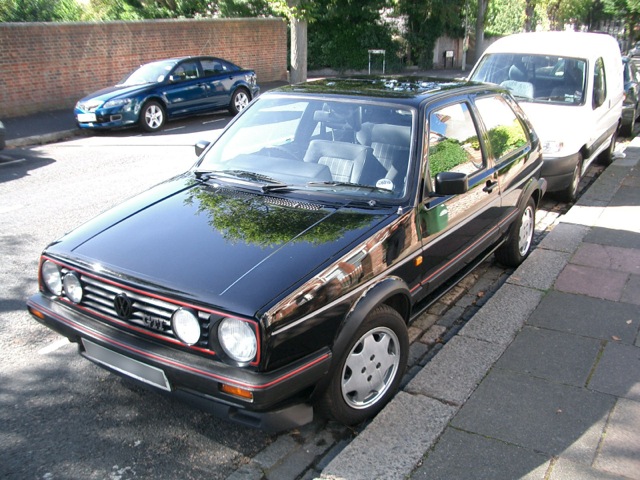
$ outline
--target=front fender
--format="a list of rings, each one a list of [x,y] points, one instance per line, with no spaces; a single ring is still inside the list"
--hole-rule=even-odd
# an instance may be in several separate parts
[[[407,285],[400,277],[387,277],[367,288],[355,302],[338,329],[332,348],[332,361],[328,373],[317,385],[312,398],[319,396],[325,389],[333,376],[344,353],[353,339],[355,333],[365,320],[368,314],[379,305],[386,304],[398,311],[407,324],[410,316],[410,291]]]

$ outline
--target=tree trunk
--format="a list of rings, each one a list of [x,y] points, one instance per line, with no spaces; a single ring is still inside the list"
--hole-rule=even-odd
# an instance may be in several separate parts
[[[476,61],[479,59],[484,51],[484,20],[489,0],[478,0],[478,8],[476,26],[476,42],[475,51]]]
[[[291,18],[290,22],[291,36],[291,60],[290,83],[294,84],[307,81],[307,21],[295,18]]]

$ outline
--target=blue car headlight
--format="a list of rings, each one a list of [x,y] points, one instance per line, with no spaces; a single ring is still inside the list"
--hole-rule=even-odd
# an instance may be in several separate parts
[[[126,107],[130,106],[132,102],[132,98],[123,98],[119,99],[115,99],[109,100],[108,101],[104,103],[103,108]]]

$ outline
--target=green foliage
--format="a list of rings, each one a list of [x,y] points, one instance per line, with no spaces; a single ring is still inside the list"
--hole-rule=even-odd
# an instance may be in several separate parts
[[[77,21],[82,19],[82,9],[76,0],[3,0],[0,4],[0,22],[41,22],[64,21]]]
[[[485,36],[502,36],[521,32],[525,23],[526,11],[526,0],[494,0],[489,3],[485,19]]]
[[[398,11],[407,17],[407,30],[405,37],[409,46],[409,61],[425,68],[433,68],[433,53],[437,39],[445,34],[459,39],[464,35],[465,0],[430,0],[418,2],[411,0],[398,0]]]
[[[468,161],[469,159],[467,154],[460,142],[452,138],[445,138],[436,144],[429,152],[429,167],[432,178],[439,173],[449,171],[455,167]]]
[[[382,22],[380,11],[385,4],[385,0],[350,0],[346,1],[328,0],[317,0],[315,19],[308,26],[308,48],[309,68],[314,69],[328,67],[340,70],[353,69],[364,69],[368,68],[368,49],[386,49],[386,71],[398,70],[400,65],[400,44],[393,39],[393,27]],[[378,56],[376,66],[379,72],[382,66],[382,61]]]
[[[488,135],[493,154],[495,158],[499,158],[504,154],[515,150],[526,144],[527,140],[524,132],[520,124],[515,120],[513,125],[507,126],[499,126],[489,130]]]

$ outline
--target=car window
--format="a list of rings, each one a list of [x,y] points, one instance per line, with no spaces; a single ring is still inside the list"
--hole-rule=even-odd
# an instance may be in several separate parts
[[[297,189],[320,190],[325,194],[393,198],[401,198],[406,192],[409,184],[407,180],[410,168],[413,110],[402,106],[377,105],[366,101],[335,101],[321,98],[309,99],[258,96],[258,100],[232,124],[206,154],[198,170],[212,172],[241,172],[246,177],[250,171],[254,178],[261,177],[292,185]]]
[[[173,75],[174,79],[184,80],[188,80],[198,78],[198,71],[197,62],[193,61],[188,61],[182,63],[175,68]]]
[[[595,64],[594,71],[594,75],[593,82],[594,86],[592,103],[594,109],[600,107],[604,102],[607,96],[605,71],[604,62],[602,58],[598,58]]]
[[[469,105],[465,102],[446,106],[431,112],[428,119],[428,135],[427,139],[429,172],[433,179],[440,172],[451,171],[465,173],[471,175],[484,166],[484,161],[475,124],[471,115]]]
[[[204,76],[216,75],[217,74],[222,73],[225,69],[220,61],[212,59],[201,59],[201,64]]]
[[[584,95],[587,64],[585,59],[543,55],[503,53],[484,55],[477,68],[472,75],[471,80],[497,84],[506,88],[520,101],[528,101],[577,105],[584,103]]]
[[[518,150],[529,142],[524,129],[513,110],[501,95],[486,97],[478,98],[475,103],[486,129],[486,139],[494,158],[498,159]]]

